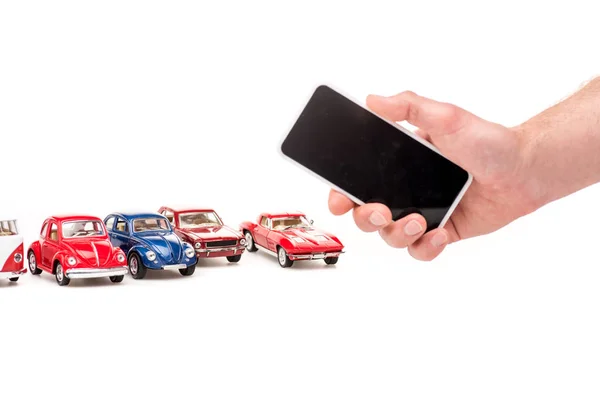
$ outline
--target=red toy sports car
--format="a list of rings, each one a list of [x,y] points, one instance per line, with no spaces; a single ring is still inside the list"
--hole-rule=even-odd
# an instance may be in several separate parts
[[[172,225],[176,234],[184,241],[193,245],[198,258],[226,257],[229,262],[239,262],[245,249],[246,242],[244,237],[240,232],[225,225],[217,213],[213,209],[160,207],[159,213],[166,217]]]
[[[43,224],[40,235],[40,239],[32,244],[27,252],[30,273],[37,275],[44,271],[54,274],[57,282],[61,287],[69,284],[71,279],[109,277],[112,282],[121,282],[127,272],[127,262],[126,257],[122,250],[111,245],[105,226],[101,219],[95,217],[71,215],[73,216],[56,216],[48,218]]]
[[[245,222],[241,224],[241,230],[245,235],[247,251],[253,252],[260,248],[276,256],[281,267],[290,268],[295,260],[308,260],[323,259],[329,265],[337,263],[339,257],[343,252],[343,246],[341,242],[336,236],[316,229],[303,213],[263,213],[258,217],[256,222]]]

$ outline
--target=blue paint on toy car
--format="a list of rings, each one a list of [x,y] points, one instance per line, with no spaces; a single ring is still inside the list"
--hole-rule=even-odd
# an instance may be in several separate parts
[[[127,255],[128,259],[134,253],[138,255],[142,263],[149,269],[158,270],[165,269],[165,267],[178,265],[188,267],[197,264],[197,259],[193,247],[188,243],[183,242],[174,232],[171,225],[164,216],[154,213],[112,213],[104,219],[112,245],[121,248]],[[144,230],[148,224],[143,225],[142,223],[155,220],[159,223],[152,229]],[[191,257],[188,255],[194,253]]]

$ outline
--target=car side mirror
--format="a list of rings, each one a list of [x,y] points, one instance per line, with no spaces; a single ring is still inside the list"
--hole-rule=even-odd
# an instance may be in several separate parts
[[[309,222],[310,222],[310,225],[314,225],[314,220],[311,219]]]

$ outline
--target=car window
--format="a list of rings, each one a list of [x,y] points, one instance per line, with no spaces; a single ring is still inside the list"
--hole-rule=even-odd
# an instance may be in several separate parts
[[[152,231],[169,230],[170,227],[166,219],[162,218],[138,218],[133,221],[133,231],[137,233],[142,232],[148,231]]]
[[[16,225],[16,221],[14,220],[3,220],[5,221],[0,221],[0,236],[13,236],[18,234],[18,231]]]
[[[47,234],[48,224],[46,221],[43,226],[40,233],[40,237],[45,238],[46,238]]]
[[[167,210],[165,210],[164,209],[163,214],[172,225],[174,222],[174,214],[171,212]]]
[[[127,222],[124,220],[120,218],[119,218],[115,226],[114,230],[120,232],[127,232]]]
[[[105,224],[107,229],[107,230],[112,231],[114,227],[115,219],[117,219],[113,216],[108,219],[107,220]]]
[[[264,216],[263,216],[261,220],[261,226],[266,227],[264,228],[268,228],[268,218]]]
[[[56,224],[54,223],[52,223],[50,230],[50,232],[49,239],[53,241],[58,241],[58,229]]]

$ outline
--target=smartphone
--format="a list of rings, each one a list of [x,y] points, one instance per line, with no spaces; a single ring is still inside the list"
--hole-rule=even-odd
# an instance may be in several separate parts
[[[294,163],[325,181],[335,189],[347,196],[359,205],[376,202],[390,207],[394,221],[413,213],[420,213],[427,222],[427,231],[444,226],[472,181],[472,176],[465,170],[446,158],[430,143],[415,134],[391,121],[383,119],[356,102],[327,86],[323,85],[316,89],[280,146],[283,155]]]

